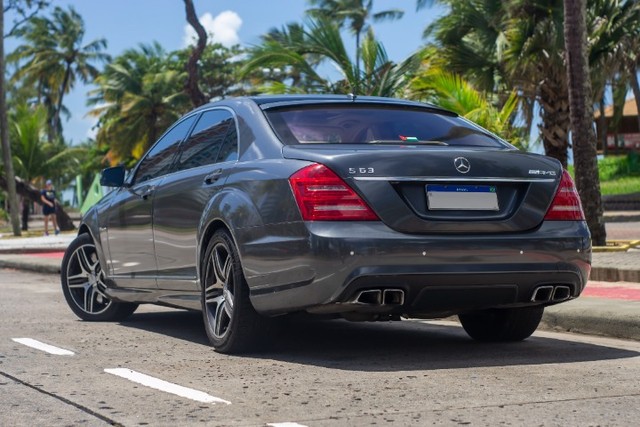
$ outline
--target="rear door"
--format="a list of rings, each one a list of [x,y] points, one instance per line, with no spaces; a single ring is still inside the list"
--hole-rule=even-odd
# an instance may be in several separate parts
[[[230,110],[220,108],[203,112],[190,135],[182,144],[172,173],[156,191],[154,205],[154,220],[153,231],[158,268],[158,286],[162,289],[187,290],[198,291],[196,280],[197,250],[197,232],[203,211],[210,200],[223,186],[230,170],[235,164],[238,157],[238,136],[236,122]]]

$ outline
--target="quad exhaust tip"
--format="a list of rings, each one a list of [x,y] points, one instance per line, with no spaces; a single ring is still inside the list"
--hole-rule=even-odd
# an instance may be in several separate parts
[[[535,289],[531,298],[531,302],[557,302],[565,300],[571,298],[571,287],[564,285],[543,285],[545,286],[540,286]]]
[[[382,306],[384,305],[404,305],[404,291],[401,289],[372,289],[360,291],[354,299],[352,303],[361,304]]]

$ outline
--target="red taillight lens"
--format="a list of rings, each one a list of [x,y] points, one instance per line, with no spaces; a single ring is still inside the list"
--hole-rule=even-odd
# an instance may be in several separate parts
[[[343,180],[327,167],[321,164],[313,164],[298,171],[289,178],[290,184],[304,221],[334,221],[338,220],[369,221],[378,220],[377,216],[361,198]]]
[[[560,184],[549,209],[546,214],[545,220],[583,220],[585,219],[579,196],[574,183],[568,172],[564,170]]]

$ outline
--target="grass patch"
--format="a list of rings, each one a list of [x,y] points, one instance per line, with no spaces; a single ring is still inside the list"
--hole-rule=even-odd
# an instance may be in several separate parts
[[[628,176],[626,177],[620,177],[605,181],[601,181],[600,185],[601,187],[601,195],[614,195],[636,193],[640,192],[640,176]]]
[[[599,160],[598,164],[601,192],[602,196],[636,193],[640,192],[640,157],[637,153],[633,152],[627,155],[608,156]],[[568,170],[572,177],[575,177],[574,172],[574,166],[570,165]]]

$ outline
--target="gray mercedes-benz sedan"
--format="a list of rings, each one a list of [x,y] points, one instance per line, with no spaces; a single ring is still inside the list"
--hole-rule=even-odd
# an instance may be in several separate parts
[[[545,306],[579,297],[589,277],[591,256],[590,236],[573,181],[556,159],[519,151],[507,142],[451,112],[426,104],[395,99],[338,95],[310,96],[263,96],[221,100],[192,111],[167,130],[129,173],[120,166],[103,170],[102,184],[115,188],[84,216],[78,235],[64,255],[61,277],[63,293],[72,311],[82,319],[92,321],[120,320],[132,314],[141,302],[203,311],[206,334],[217,351],[231,353],[256,349],[267,340],[275,317],[298,312],[334,315],[361,321],[431,318],[456,315],[471,338],[487,341],[517,341],[529,337],[539,324]]]

